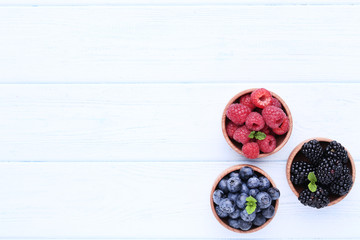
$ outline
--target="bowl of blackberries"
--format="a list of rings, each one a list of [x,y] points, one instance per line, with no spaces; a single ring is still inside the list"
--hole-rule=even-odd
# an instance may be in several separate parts
[[[293,125],[292,116],[288,107],[285,102],[275,93],[263,88],[245,90],[237,94],[229,101],[224,110],[222,118],[222,129],[225,139],[232,149],[249,159],[253,159],[268,156],[280,150],[287,142],[291,134]]]
[[[275,215],[279,204],[280,191],[276,188],[275,184],[268,174],[261,169],[251,165],[243,164],[230,167],[220,174],[213,185],[210,196],[210,203],[212,211],[215,217],[221,225],[230,230],[239,233],[251,233],[259,230],[268,225]]]
[[[286,172],[288,182],[291,189],[295,194],[303,205],[319,209],[336,204],[346,197],[353,185],[355,180],[355,165],[352,157],[345,147],[344,147],[337,141],[325,138],[314,138],[303,141],[295,148],[290,155],[287,163]]]

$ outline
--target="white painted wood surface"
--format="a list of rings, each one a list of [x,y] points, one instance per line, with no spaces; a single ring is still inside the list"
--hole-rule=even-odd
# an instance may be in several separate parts
[[[244,81],[253,82],[287,82],[291,81],[304,82],[355,82],[359,80],[360,44],[360,5],[294,6],[239,6],[235,5],[215,6],[136,6],[40,7],[0,7],[0,61],[1,82],[10,83],[92,83],[146,82],[150,83],[175,82],[197,83],[212,82],[222,83],[227,82],[236,83]]]
[[[319,211],[302,207],[288,187],[285,176],[286,160],[291,151],[300,141],[316,135],[336,139],[348,147],[359,169],[360,152],[358,144],[360,73],[360,8],[358,0],[297,1],[200,0],[177,2],[170,0],[135,1],[119,0],[34,1],[2,0],[0,4],[0,239],[48,239],[189,238],[215,239],[244,238],[272,239],[287,238],[360,238],[358,223],[360,219],[360,190],[357,182],[349,195],[339,204]],[[254,87],[265,87],[279,94],[288,103],[294,118],[293,133],[288,143],[281,151],[264,159],[249,161],[238,155],[226,144],[220,129],[220,120],[223,109],[229,99],[239,91]],[[230,232],[217,223],[210,210],[209,201],[210,189],[217,175],[229,166],[246,162],[254,164],[268,172],[282,192],[278,214],[269,226],[258,232],[244,236]]]

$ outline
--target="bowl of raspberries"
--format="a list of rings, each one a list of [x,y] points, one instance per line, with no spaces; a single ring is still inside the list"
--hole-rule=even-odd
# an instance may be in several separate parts
[[[225,107],[222,119],[222,128],[223,134],[228,144],[237,152],[250,159],[253,159],[268,156],[280,150],[286,143],[291,135],[293,123],[291,114],[289,108],[285,103],[278,95],[263,88],[257,89],[249,89],[241,92],[234,96]]]
[[[327,138],[312,138],[304,141],[297,146],[290,155],[287,163],[286,170],[287,179],[290,187],[303,205],[313,207],[318,209],[333,205],[341,201],[350,192],[355,180],[355,165],[352,157],[348,151],[338,142]]]
[[[232,231],[240,233],[249,233],[257,231],[265,227],[274,217],[278,208],[279,202],[280,192],[276,187],[272,179],[261,169],[251,165],[242,164],[230,167],[220,174],[213,185],[210,196],[210,203],[212,211],[216,219],[226,228]]]

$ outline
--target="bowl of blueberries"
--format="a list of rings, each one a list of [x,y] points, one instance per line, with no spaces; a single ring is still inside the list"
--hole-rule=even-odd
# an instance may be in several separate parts
[[[252,165],[242,164],[230,167],[221,173],[217,178],[212,188],[210,196],[210,203],[212,211],[215,217],[221,225],[230,230],[239,233],[250,233],[258,231],[268,225],[275,215],[278,209],[280,193],[275,184],[268,174],[261,169]]]

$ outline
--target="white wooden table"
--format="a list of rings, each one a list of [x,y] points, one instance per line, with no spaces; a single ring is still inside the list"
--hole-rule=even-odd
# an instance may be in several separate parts
[[[268,0],[185,0],[181,2],[170,0],[84,0],[48,1],[0,0],[0,239],[32,239],[203,238],[207,239],[236,238],[360,238],[360,187],[358,179],[349,195],[340,204],[320,210],[304,207],[298,201],[286,183],[285,166],[291,150],[302,140],[316,136],[320,136],[336,139],[349,149],[360,170],[359,126],[360,80],[360,2],[349,0],[298,0],[292,1]],[[294,119],[293,133],[288,143],[281,151],[267,158],[249,161],[235,153],[226,143],[222,135],[220,124],[222,111],[228,100],[239,91],[255,87],[264,87],[279,94],[289,105]],[[239,163],[251,163],[267,171],[281,190],[280,208],[273,221],[261,231],[247,235],[240,235],[223,228],[212,215],[209,204],[210,189],[217,175],[226,168]]]

